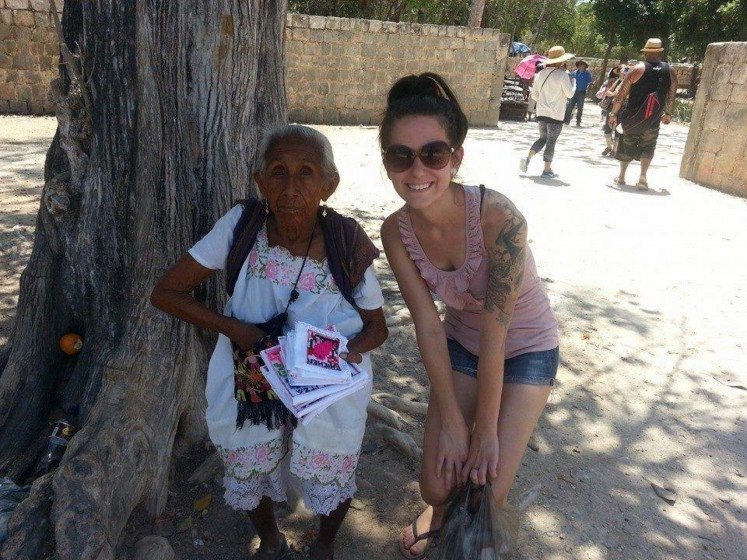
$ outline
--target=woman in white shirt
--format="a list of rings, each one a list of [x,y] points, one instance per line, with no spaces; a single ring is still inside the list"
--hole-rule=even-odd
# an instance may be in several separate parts
[[[565,68],[565,63],[576,55],[566,52],[562,46],[555,46],[548,50],[548,59],[544,62],[545,67],[535,78],[534,85],[531,95],[536,102],[536,114],[541,137],[531,146],[528,156],[520,160],[520,170],[526,174],[531,158],[543,149],[544,170],[540,177],[550,179],[557,177],[551,168],[556,141],[560,134],[563,127],[567,100],[574,96],[575,86],[569,74]]]

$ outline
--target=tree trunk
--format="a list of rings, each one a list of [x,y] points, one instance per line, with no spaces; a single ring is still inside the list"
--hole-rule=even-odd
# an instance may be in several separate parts
[[[532,35],[532,46],[535,46],[537,43],[541,29],[544,18],[545,13],[548,2],[548,0],[543,0],[542,6],[540,12],[534,31]]]
[[[485,6],[485,0],[472,0],[469,17],[468,26],[473,28],[477,28],[481,27],[482,20]]]
[[[253,156],[261,128],[285,121],[286,113],[282,50],[286,2],[221,0],[196,4],[161,0],[66,0],[62,20],[67,45],[79,53],[93,114],[86,113],[83,93],[64,68],[56,84],[59,128],[47,155],[44,187],[31,259],[21,279],[17,318],[0,369],[0,472],[21,476],[37,459],[24,451],[44,433],[51,410],[79,407],[81,429],[72,440],[47,493],[37,492],[38,506],[19,508],[18,513],[51,522],[58,559],[113,559],[119,536],[135,506],[143,502],[153,516],[165,507],[170,461],[175,444],[184,448],[204,437],[204,372],[213,339],[149,306],[149,294],[157,278],[228,210],[232,201],[252,192]],[[40,525],[13,518],[12,558],[36,558]],[[77,331],[86,341],[76,357],[64,357],[56,343],[66,331]],[[197,296],[209,306],[220,309],[224,301],[222,284],[215,278]]]
[[[606,79],[608,61],[614,44],[614,34],[611,34],[609,38],[606,50],[604,55],[602,67],[600,74],[595,83],[597,91],[602,85]]]

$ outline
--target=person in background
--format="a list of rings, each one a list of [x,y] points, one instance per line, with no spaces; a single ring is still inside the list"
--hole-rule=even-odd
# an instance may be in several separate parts
[[[613,180],[616,185],[625,185],[625,176],[628,165],[633,159],[638,159],[641,165],[640,176],[636,186],[640,190],[648,190],[647,172],[654,154],[660,127],[660,123],[669,124],[674,106],[677,87],[677,77],[673,68],[662,60],[663,47],[661,39],[651,37],[641,51],[645,57],[645,61],[636,64],[625,77],[614,99],[608,120],[610,128],[614,129],[618,123],[622,124],[624,131],[619,143],[616,156],[620,163],[619,175]]]
[[[530,81],[529,93],[527,101],[527,119],[529,122],[536,121],[536,103],[535,99],[531,95],[531,91],[534,86],[534,83],[537,75],[544,67],[544,60],[539,60],[535,62],[535,72]]]
[[[567,100],[573,96],[574,90],[574,85],[566,68],[566,62],[576,55],[566,52],[562,46],[555,46],[548,50],[548,59],[544,61],[545,68],[535,76],[535,81],[531,95],[537,104],[536,111],[540,137],[531,147],[527,157],[520,160],[520,170],[526,174],[531,158],[544,148],[543,158],[544,162],[544,170],[540,177],[547,179],[558,177],[551,168],[556,142],[562,130],[564,113]]]
[[[572,116],[573,109],[576,108],[576,126],[580,128],[587,89],[592,81],[592,75],[588,68],[588,64],[583,60],[576,61],[576,70],[572,72],[571,77],[574,81],[575,85],[575,92],[572,98],[567,103],[564,121],[566,125],[570,124]]]
[[[621,58],[617,65],[613,66],[608,73],[608,78],[621,78],[623,70],[626,66],[626,60]]]
[[[609,112],[614,98],[621,83],[622,79],[613,75],[606,82],[600,89],[596,96],[599,100],[599,106],[601,110],[602,120],[603,124],[602,127],[605,137],[606,146],[602,153],[603,156],[613,155],[615,151],[613,136],[613,129],[609,126],[608,119]]]

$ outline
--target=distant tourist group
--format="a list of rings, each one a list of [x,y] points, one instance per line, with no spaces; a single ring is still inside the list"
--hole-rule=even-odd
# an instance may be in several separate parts
[[[640,160],[640,175],[635,185],[640,190],[648,190],[647,172],[655,151],[660,123],[670,124],[678,81],[673,68],[661,59],[664,51],[661,39],[651,37],[641,50],[644,61],[621,61],[610,70],[596,95],[602,112],[605,145],[602,155],[616,157],[620,163],[619,173],[612,182],[620,187],[626,185],[626,171],[631,161]],[[520,170],[526,174],[532,157],[542,152],[544,165],[541,178],[554,179],[558,175],[551,169],[556,145],[564,124],[569,125],[575,109],[577,127],[581,126],[584,103],[593,80],[586,61],[578,60],[572,73],[567,70],[567,63],[576,56],[566,52],[562,46],[555,46],[548,50],[546,59],[537,61],[537,69],[531,89],[529,107],[538,124],[540,136],[531,146],[527,155],[520,160]]]

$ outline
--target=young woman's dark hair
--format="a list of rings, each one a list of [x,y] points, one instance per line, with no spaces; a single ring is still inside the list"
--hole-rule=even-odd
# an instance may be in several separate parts
[[[455,95],[440,75],[433,73],[424,73],[419,75],[411,75],[401,78],[392,86],[388,94],[386,107],[380,127],[379,141],[383,150],[388,147],[392,128],[399,119],[409,116],[434,116],[441,120],[453,148],[457,148],[461,146],[466,136],[468,128],[467,119],[459,104]]]

